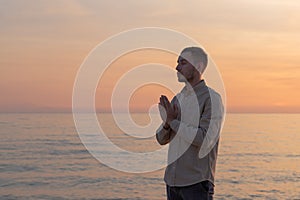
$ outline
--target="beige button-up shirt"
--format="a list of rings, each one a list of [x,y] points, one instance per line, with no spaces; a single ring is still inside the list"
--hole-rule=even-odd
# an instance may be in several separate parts
[[[170,123],[170,129],[167,130],[163,128],[163,124],[159,127],[156,133],[156,138],[160,145],[169,144],[168,157],[168,165],[165,171],[164,179],[167,185],[172,186],[187,186],[206,180],[214,183],[215,172],[220,132],[222,123],[224,118],[224,109],[220,95],[215,91],[207,86],[204,80],[201,80],[197,85],[189,89],[186,85],[173,99],[171,103],[173,104],[177,104],[180,109],[180,113],[177,118]]]

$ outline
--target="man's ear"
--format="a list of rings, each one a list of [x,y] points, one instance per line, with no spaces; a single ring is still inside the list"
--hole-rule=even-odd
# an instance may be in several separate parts
[[[202,74],[204,68],[204,64],[201,62],[200,62],[196,65],[196,69],[200,72],[198,73]]]

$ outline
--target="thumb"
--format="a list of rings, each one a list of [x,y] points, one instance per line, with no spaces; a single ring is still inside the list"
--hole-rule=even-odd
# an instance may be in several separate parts
[[[174,104],[173,108],[176,114],[178,113],[178,108],[177,104]]]

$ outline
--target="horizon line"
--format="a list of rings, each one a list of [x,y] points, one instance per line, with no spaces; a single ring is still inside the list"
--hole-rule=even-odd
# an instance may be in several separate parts
[[[44,114],[63,114],[82,113],[93,113],[95,112],[85,111],[80,112],[62,111],[45,111],[21,111],[17,112],[13,111],[7,112],[1,112],[0,110],[0,114]],[[228,111],[230,112],[226,112],[226,114],[300,114],[300,112],[246,112],[232,111]],[[150,112],[138,111],[132,111],[134,112],[130,112],[130,114],[143,114],[148,113]],[[112,112],[108,111],[98,111],[94,113],[101,114],[101,113],[105,114],[112,114]],[[118,114],[126,113],[128,112],[122,111],[118,112],[114,112]]]

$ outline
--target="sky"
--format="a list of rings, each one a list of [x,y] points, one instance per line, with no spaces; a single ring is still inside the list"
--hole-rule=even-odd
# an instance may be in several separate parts
[[[0,89],[1,93],[0,104],[0,112],[71,112],[73,87],[77,72],[89,52],[101,42],[111,36],[130,29],[146,27],[159,27],[171,29],[181,32],[197,40],[207,51],[217,66],[222,77],[226,91],[226,106],[228,112],[249,113],[300,113],[300,22],[300,2],[296,0],[275,0],[261,1],[255,0],[165,1],[141,1],[125,0],[119,1],[85,0],[47,0],[40,1],[26,0],[0,0]],[[149,62],[163,63],[175,69],[177,56],[156,51],[141,51],[129,54],[116,60],[105,73],[98,86],[95,97],[97,111],[110,111],[110,106],[112,89],[123,74],[127,71],[138,65]],[[147,111],[151,105],[156,104],[161,93],[171,97],[173,93],[167,88],[156,85],[149,85],[137,89],[130,99],[130,110],[134,112]],[[168,77],[170,83],[178,81],[173,77]]]

